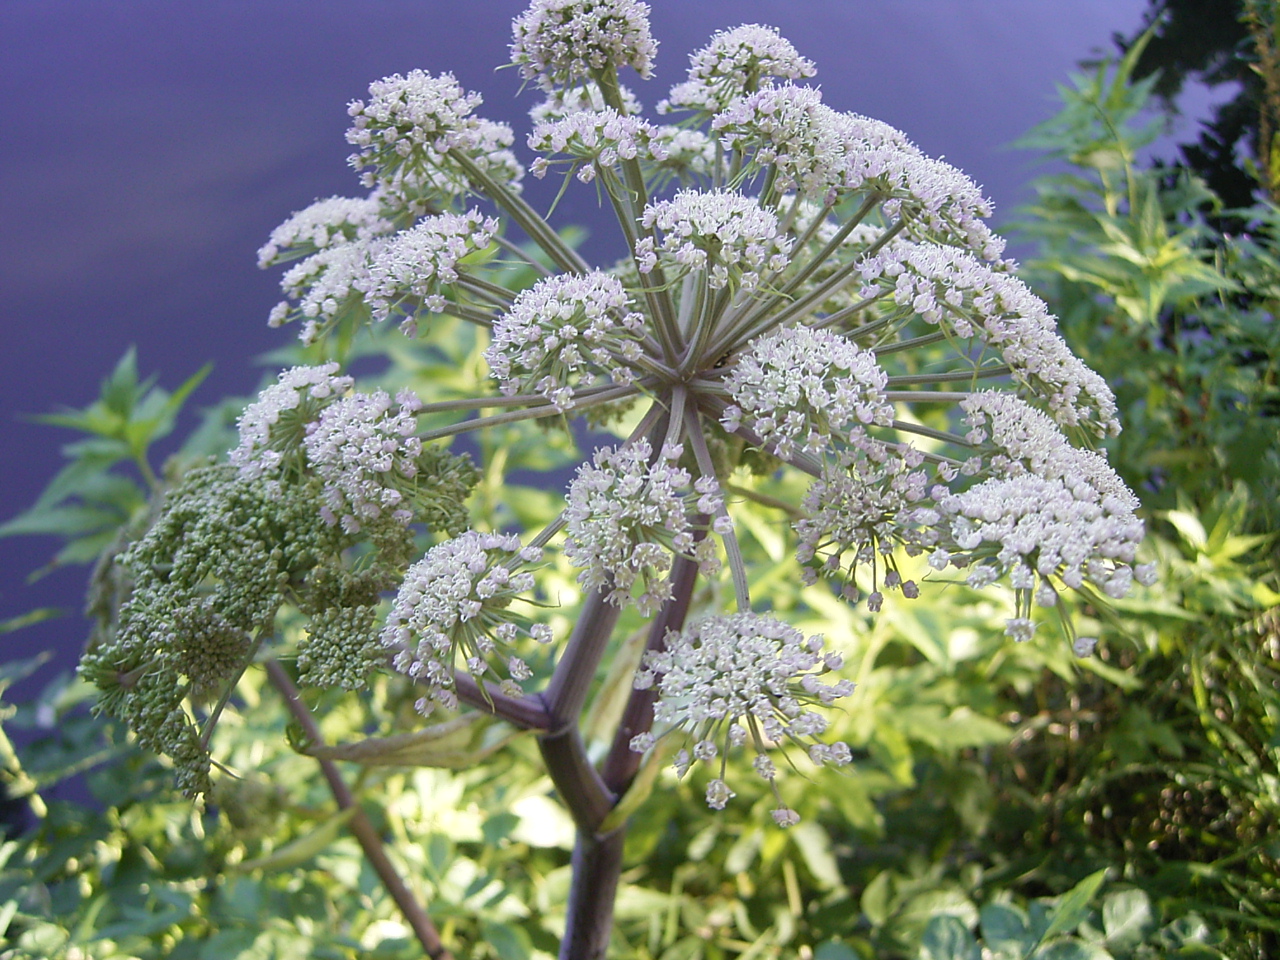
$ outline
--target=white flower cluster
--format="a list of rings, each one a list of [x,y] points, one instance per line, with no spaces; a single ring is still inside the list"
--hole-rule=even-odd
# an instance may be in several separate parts
[[[394,229],[394,225],[382,215],[382,198],[376,193],[366,198],[332,197],[317,201],[292,215],[272,232],[267,243],[258,250],[258,267],[265,268],[289,260],[311,255],[320,250],[389,233]]]
[[[298,302],[292,309],[288,300],[279,302],[270,312],[268,326],[278,327],[297,319],[305,320],[298,336],[304,345],[312,344],[323,331],[335,323],[355,305],[361,302],[361,289],[366,283],[370,253],[386,240],[375,238],[369,241],[355,241],[325,248],[287,270],[281,278],[280,285],[285,296]]]
[[[896,446],[872,440],[863,442],[858,450],[841,451],[835,464],[825,463],[823,475],[812,483],[803,503],[807,515],[793,524],[798,537],[797,561],[802,564],[805,582],[812,584],[820,576],[843,580],[842,594],[853,603],[860,598],[855,578],[859,565],[872,566],[871,591],[867,597],[868,609],[877,613],[884,599],[879,587],[900,588],[908,599],[918,597],[918,586],[912,581],[902,581],[892,557],[896,546],[906,544],[913,552],[920,537],[916,506],[929,496],[928,481],[921,452],[906,444]],[[878,563],[884,566],[884,578],[880,579]],[[841,573],[848,554],[848,573]]]
[[[751,153],[751,169],[771,165],[776,172],[775,189],[780,193],[796,190],[803,197],[823,202],[831,201],[845,184],[848,166],[846,137],[837,112],[823,104],[820,91],[814,88],[786,84],[778,87],[768,86],[731,104],[713,119],[712,126],[727,149]]]
[[[1045,400],[1056,422],[1062,426],[1084,426],[1099,436],[1115,436],[1119,431],[1114,396],[1104,380],[1074,355],[1056,331],[1056,321],[1043,302],[1017,278],[994,270],[962,250],[936,244],[895,242],[858,265],[864,281],[863,297],[873,296],[881,289],[892,289],[895,302],[922,317],[928,323],[948,326],[959,338],[977,337],[997,350],[1015,378]]]
[[[354,100],[347,109],[353,123],[345,138],[359,151],[350,158],[355,169],[365,170],[362,179],[367,187],[378,185],[396,194],[407,194],[427,188],[448,194],[463,193],[467,183],[447,154],[459,150],[496,179],[514,184],[523,172],[508,148],[514,142],[509,126],[472,116],[472,112],[483,100],[478,93],[464,91],[451,73],[435,76],[419,69],[404,75],[396,74],[370,84],[368,102]]]
[[[590,79],[593,71],[630,66],[646,79],[650,76],[657,45],[650,33],[647,4],[631,0],[533,0],[528,9],[513,20],[511,59],[526,80],[533,80],[546,90],[571,86],[577,81]]]
[[[1057,604],[1057,595],[1049,581],[1051,577],[1076,590],[1088,583],[1114,599],[1126,596],[1134,577],[1132,563],[1143,534],[1143,523],[1134,515],[1132,505],[1112,497],[1099,498],[1092,484],[1053,480],[1029,474],[989,479],[957,494],[941,493],[936,497],[937,515],[933,527],[940,536],[928,562],[938,570],[950,565],[971,568],[966,581],[977,589],[1005,577],[1014,589],[1028,593],[1034,589],[1037,602],[1049,607]],[[1148,579],[1153,568],[1143,567],[1143,577]]]
[[[362,524],[381,517],[388,509],[393,520],[405,525],[412,521],[414,512],[405,505],[398,481],[411,481],[418,473],[417,459],[422,451],[422,444],[414,434],[417,428],[415,413],[421,406],[420,398],[406,390],[395,399],[399,406],[394,411],[391,397],[383,390],[372,394],[354,393],[326,406],[309,426],[304,443],[309,462],[324,485],[321,515],[330,526],[339,523],[347,534],[359,533]]]
[[[321,411],[351,389],[354,381],[348,376],[338,376],[339,364],[331,362],[320,366],[299,366],[280,372],[277,383],[262,390],[256,400],[245,408],[238,421],[239,443],[229,454],[229,461],[238,468],[239,475],[243,480],[275,479],[286,469],[301,468],[308,425],[318,417]]]
[[[549,155],[567,154],[580,164],[576,175],[581,182],[588,183],[595,179],[598,168],[613,167],[621,160],[665,158],[662,141],[654,139],[654,129],[649,122],[635,116],[623,115],[608,107],[598,111],[578,111],[562,118],[537,124],[527,140],[530,149]],[[546,157],[539,157],[530,168],[536,177],[544,177],[550,165]]]
[[[812,62],[800,56],[792,44],[771,27],[755,24],[745,24],[732,29],[717,31],[706,46],[691,54],[688,80],[673,87],[668,98],[658,104],[658,111],[690,110],[709,115],[722,111],[734,100],[755,90],[766,77],[797,79],[815,76],[816,68]]]
[[[410,336],[416,335],[416,325],[421,312],[444,312],[448,306],[444,288],[458,280],[460,263],[465,257],[485,250],[499,229],[498,221],[473,209],[464,214],[446,213],[426,218],[410,229],[401,232],[370,255],[366,276],[359,281],[374,320],[383,321],[394,313],[405,315],[404,330]]]
[[[577,579],[587,590],[609,588],[611,602],[620,605],[633,601],[642,614],[651,615],[672,595],[668,577],[674,552],[695,559],[704,573],[713,575],[719,564],[711,539],[696,539],[687,501],[696,497],[696,512],[710,516],[720,513],[724,501],[713,478],[698,478],[692,496],[681,492],[691,483],[689,473],[675,465],[683,451],[680,447],[665,447],[656,457],[648,441],[642,439],[616,450],[606,446],[596,450],[592,461],[581,465],[570,487],[566,512],[565,557],[582,570]]]
[[[824,715],[804,708],[813,703],[827,705],[854,692],[850,680],[822,683],[821,676],[840,667],[843,659],[835,652],[823,652],[823,638],[819,635],[806,639],[800,631],[774,618],[749,612],[706,618],[677,635],[668,635],[665,650],[647,652],[634,682],[638,690],[656,686],[655,725],[684,730],[696,739],[692,755],[681,749],[675,764],[682,776],[695,759],[710,764],[720,752],[752,740],[759,752],[765,740],[778,744],[788,741],[805,747],[814,764],[848,764],[851,754],[846,743],[824,744],[816,740],[829,726]],[[710,807],[721,810],[734,794],[723,781],[724,757],[720,757],[720,776],[709,783],[706,798]],[[773,763],[760,751],[754,764],[758,774],[771,782],[777,774]],[[654,745],[655,737],[644,733],[632,740],[632,749],[640,753]],[[785,827],[798,821],[795,813],[782,806],[773,817]]]
[[[996,260],[1003,252],[1005,243],[983,220],[993,215],[993,205],[978,185],[957,168],[943,161],[894,148],[873,147],[869,149],[851,151],[851,185],[858,183],[857,189],[882,189],[890,195],[881,208],[886,216],[903,218],[911,234],[965,247],[985,260]]]
[[[432,547],[423,558],[410,567],[398,592],[381,635],[385,647],[395,650],[394,667],[426,686],[429,692],[416,705],[425,716],[438,706],[451,710],[457,706],[453,675],[456,659],[462,655],[468,672],[480,679],[491,669],[489,657],[496,652],[505,655],[508,678],[501,683],[506,694],[520,696],[519,683],[532,675],[527,663],[512,650],[522,633],[543,644],[553,639],[549,628],[537,623],[523,631],[509,609],[512,600],[534,588],[533,573],[515,570],[522,564],[539,561],[542,551],[522,546],[516,536],[470,531]]]
[[[779,232],[777,218],[752,199],[735,193],[679,191],[672,199],[647,204],[641,218],[644,228],[661,230],[661,241],[646,236],[636,244],[636,259],[641,273],[649,273],[661,261],[665,270],[671,268],[669,280],[693,270],[706,271],[710,288],[719,289],[732,285],[741,290],[752,291],[759,283],[762,270],[780,271],[786,267],[790,241]]]
[[[853,342],[836,333],[802,327],[782,328],[756,339],[730,370],[724,381],[735,403],[724,410],[723,423],[731,432],[744,425],[760,437],[766,447],[785,459],[802,450],[813,455],[823,452],[834,439],[851,443],[865,436],[865,425],[890,426],[894,411],[884,394],[888,373],[877,364],[874,354],[860,350]]]
[[[1139,501],[1110,466],[1103,454],[1072,446],[1052,419],[1014,394],[993,390],[986,390],[972,394],[961,402],[965,424],[971,428],[964,439],[982,451],[976,465],[997,476],[1016,476],[1028,472],[1050,480],[1061,480],[1072,486],[1083,484],[1089,487],[1098,502],[1110,497],[1131,510],[1139,508]],[[1090,496],[1082,490],[1080,497]]]
[[[596,372],[607,374],[616,383],[630,383],[635,377],[627,363],[640,357],[639,341],[645,328],[643,315],[631,309],[631,302],[618,278],[598,271],[584,275],[558,275],[543,280],[519,294],[509,310],[494,323],[492,342],[484,355],[503,393],[510,397],[522,392],[538,392],[562,410],[572,409],[575,389],[594,380]]]
[[[681,177],[683,182],[694,176],[710,176],[715,169],[717,157],[716,142],[700,131],[672,125],[663,125],[653,128],[650,150],[656,167],[670,175]]]
[[[940,495],[934,527],[935,547],[929,562],[936,568],[973,566],[967,580],[978,587],[1006,575],[1016,590],[1031,591],[1042,606],[1056,606],[1058,596],[1049,578],[1057,578],[1068,587],[1079,588],[1087,581],[1113,599],[1126,595],[1135,573],[1140,582],[1152,583],[1154,565],[1131,566],[1144,531],[1142,522],[1134,515],[1140,503],[1101,454],[1072,447],[1050,419],[1015,396],[986,390],[961,402],[970,431],[966,439],[981,451],[973,466],[995,476],[959,494]]]

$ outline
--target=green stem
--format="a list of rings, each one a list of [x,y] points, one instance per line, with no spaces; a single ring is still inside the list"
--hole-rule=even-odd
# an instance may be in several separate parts
[[[739,612],[749,612],[751,608],[745,562],[731,522],[728,531],[719,535],[725,548]],[[686,411],[687,427],[686,431],[693,449],[700,474],[715,480],[720,483],[699,420],[700,413],[691,408]],[[726,506],[721,505],[720,516],[728,517]]]
[[[529,204],[505,186],[491,177],[460,149],[451,149],[449,155],[461,168],[471,183],[507,213],[516,224],[565,272],[578,274],[591,272],[589,266]]]
[[[488,281],[476,276],[468,275],[460,275],[457,284],[468,291],[498,306],[505,307],[514,301],[516,294],[506,288]]]
[[[926,437],[964,447],[972,446],[965,438],[956,434],[927,427],[923,425],[895,419],[891,422],[893,429]]]
[[[978,370],[948,372],[950,373],[906,375],[889,377],[886,382],[887,387],[903,386],[920,383],[968,382],[1007,375],[1012,372],[1012,368],[1006,365],[997,365]]]
[[[471,431],[526,420],[573,413],[603,403],[623,398],[639,392],[635,385],[625,385],[607,389],[577,401],[569,411],[560,411],[550,404],[462,421],[456,424],[420,433],[417,437],[423,442],[454,436]]]
[[[493,240],[497,245],[519,257],[525,263],[533,268],[544,277],[552,275],[552,271],[521,247],[502,236],[494,236]]]
[[[551,721],[540,700],[529,696],[517,698],[506,695],[497,685],[478,681],[466,671],[454,671],[454,688],[459,700],[477,709],[506,721],[522,729],[535,730],[546,730]]]
[[[969,398],[971,394],[966,391],[886,391],[885,398],[890,402],[930,402],[957,403]]]

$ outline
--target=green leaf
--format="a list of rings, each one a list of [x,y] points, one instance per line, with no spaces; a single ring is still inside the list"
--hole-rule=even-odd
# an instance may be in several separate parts
[[[841,942],[832,940],[820,944],[814,952],[814,960],[864,960],[853,948]]]
[[[861,911],[875,927],[883,926],[889,918],[893,899],[893,873],[888,869],[880,871],[865,888],[860,901]]]
[[[14,631],[56,618],[67,616],[67,611],[62,611],[55,607],[39,607],[25,613],[19,613],[17,617],[9,617],[9,620],[0,620],[0,634],[10,634]],[[0,680],[3,680],[5,668],[0,666]]]
[[[1014,906],[989,902],[980,909],[980,929],[985,946],[996,953],[1021,960],[1035,947],[1036,939],[1030,929],[1026,914]]]
[[[477,712],[466,714],[410,732],[386,737],[368,738],[347,743],[320,746],[301,744],[298,752],[323,760],[343,760],[371,766],[412,766],[466,769],[483,760],[513,740],[523,732],[503,723],[494,722],[491,717]]]
[[[272,871],[291,870],[309,861],[335,841],[341,830],[359,808],[354,806],[338,812],[328,818],[316,828],[265,856],[236,864],[232,869],[242,873],[259,870]]]
[[[1055,937],[1075,930],[1089,915],[1090,903],[1105,881],[1108,870],[1104,868],[1088,876],[1059,899],[1048,927],[1040,939],[1040,944]]]
[[[807,867],[820,889],[827,890],[836,889],[842,885],[842,879],[834,856],[831,849],[831,838],[819,824],[806,820],[789,829],[791,838],[799,849]]]
[[[1133,950],[1155,929],[1156,923],[1149,896],[1139,888],[1110,893],[1103,901],[1102,915],[1107,947],[1125,952]]]
[[[981,960],[981,949],[969,930],[960,920],[953,916],[939,916],[931,919],[925,929],[918,954],[918,960]]]
[[[1112,960],[1112,955],[1107,951],[1099,946],[1074,939],[1060,940],[1040,948],[1032,956],[1032,960]]]
[[[520,927],[507,924],[482,921],[481,927],[484,940],[497,954],[500,960],[527,960],[532,956],[533,948],[529,935]]]

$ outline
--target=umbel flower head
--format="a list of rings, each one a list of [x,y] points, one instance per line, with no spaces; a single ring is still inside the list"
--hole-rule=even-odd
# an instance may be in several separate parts
[[[410,567],[396,597],[382,634],[383,644],[395,651],[395,667],[421,682],[428,690],[416,706],[425,716],[438,706],[453,710],[457,705],[453,676],[456,660],[463,659],[468,672],[479,677],[490,671],[489,656],[498,651],[506,655],[507,680],[503,680],[503,691],[519,696],[519,682],[532,676],[527,664],[513,649],[521,633],[543,644],[551,641],[550,629],[540,623],[521,630],[510,608],[513,599],[534,587],[533,575],[518,566],[540,560],[541,549],[522,547],[517,537],[469,531],[430,549],[424,558]]]
[[[633,601],[642,613],[653,613],[672,593],[667,577],[674,553],[694,558],[705,573],[719,568],[711,541],[697,539],[690,508],[705,516],[717,513],[724,503],[713,480],[700,479],[692,492],[684,492],[691,482],[689,473],[675,465],[683,451],[670,445],[655,453],[646,439],[621,448],[603,447],[596,451],[591,462],[581,466],[569,489],[564,553],[581,571],[578,578],[585,588],[607,590],[611,601],[620,605]]]
[[[647,4],[631,0],[536,0],[513,23],[512,62],[519,66],[522,76],[549,90],[559,87],[569,87],[580,81],[591,79],[594,72],[629,66],[647,80],[658,45],[650,35]]]
[[[602,377],[620,384],[632,383],[636,372],[629,366],[642,356],[643,315],[633,309],[632,301],[617,278],[600,271],[581,276],[563,275],[549,278],[518,294],[509,311],[494,323],[492,343],[485,354],[492,374],[499,382],[501,391],[508,396],[537,392],[561,410],[571,409],[575,390]]]
[[[771,27],[755,24],[747,24],[728,30],[717,31],[707,45],[691,54],[687,81],[672,88],[669,97],[658,104],[659,112],[689,110],[707,116],[714,116],[727,108],[737,100],[754,92],[769,78],[798,79],[815,76],[816,69],[813,63],[799,55],[794,46]]]
[[[1119,431],[1115,396],[1060,338],[1054,316],[1014,272],[988,222],[994,208],[976,183],[884,122],[831,108],[808,81],[816,67],[772,28],[751,23],[715,34],[659,106],[679,123],[657,126],[618,77],[626,67],[648,79],[656,52],[645,4],[629,0],[535,0],[513,25],[512,61],[542,94],[527,143],[536,177],[561,164],[615,212],[627,255],[615,265],[592,262],[595,244],[573,245],[522,197],[511,129],[474,114],[481,101],[449,75],[415,70],[381,79],[349,107],[352,159],[369,196],[321,200],[274,230],[259,255],[264,264],[288,263],[272,324],[297,320],[314,366],[290,369],[244,412],[226,480],[264,501],[263,512],[310,508],[301,528],[336,547],[310,566],[276,562],[268,596],[233,590],[234,570],[173,594],[160,585],[166,560],[136,567],[139,591],[127,615],[132,648],[174,647],[178,622],[209,623],[211,666],[189,666],[220,678],[266,628],[277,594],[308,616],[308,638],[298,658],[310,675],[353,685],[342,658],[367,666],[370,641],[421,689],[421,711],[470,703],[524,724],[581,713],[577,698],[606,656],[615,619],[661,615],[663,628],[636,674],[637,716],[653,697],[654,728],[634,731],[636,751],[677,729],[694,740],[676,765],[712,764],[707,802],[722,808],[732,796],[725,756],[750,740],[758,776],[774,781],[773,746],[799,746],[818,764],[849,762],[848,747],[824,743],[825,706],[851,692],[836,655],[779,618],[749,568],[756,544],[786,537],[801,585],[828,581],[845,600],[877,613],[890,593],[914,600],[937,578],[1013,591],[1012,637],[1030,637],[1036,608],[1067,614],[1069,590],[1098,605],[1153,575],[1136,560],[1143,529],[1136,499],[1093,445]],[[513,531],[510,512],[470,518],[461,502],[476,473],[443,444],[474,429],[522,430],[525,420],[574,431],[585,413],[593,426],[626,424],[576,469],[561,515],[539,531]],[[532,696],[531,642],[552,640],[539,615],[538,557],[558,550],[588,597],[545,690]],[[355,390],[342,365],[368,350],[386,349],[431,396]],[[473,398],[419,373],[469,342],[492,376]],[[176,708],[173,687],[143,711],[153,743],[190,753],[192,743],[164,727]],[[130,651],[102,659],[104,681],[130,675]],[[807,476],[807,493],[790,499],[758,489],[770,470],[784,492]],[[799,815],[782,803],[774,819],[788,825]],[[624,749],[608,770],[640,762]],[[388,614],[382,595],[399,584]]]
[[[842,665],[839,654],[823,651],[822,636],[806,638],[800,631],[774,618],[751,613],[706,618],[678,635],[669,635],[664,650],[647,652],[634,682],[637,688],[656,686],[659,695],[654,714],[657,732],[679,728],[695,739],[692,755],[681,749],[675,764],[681,776],[695,759],[718,768],[718,775],[709,782],[705,799],[712,808],[722,809],[733,793],[724,782],[725,752],[750,741],[757,753],[755,772],[772,783],[777,771],[765,752],[767,744],[800,746],[817,765],[848,763],[851,756],[846,743],[825,744],[817,739],[829,726],[825,715],[805,707],[814,704],[827,705],[854,692],[848,679],[825,684],[821,677]],[[775,821],[786,827],[799,818],[784,805],[774,812]],[[640,734],[632,742],[632,749],[643,752],[653,746],[654,734]]]

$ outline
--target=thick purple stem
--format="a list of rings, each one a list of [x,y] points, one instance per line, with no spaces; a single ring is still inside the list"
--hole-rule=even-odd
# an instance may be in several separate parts
[[[648,729],[652,725],[653,691],[633,691],[601,773],[587,760],[577,717],[585,700],[585,689],[577,696],[578,685],[554,681],[547,691],[549,715],[563,717],[559,710],[566,704],[577,702],[572,718],[539,739],[545,763],[578,827],[572,862],[572,881],[567,905],[566,930],[559,955],[561,960],[600,960],[605,957],[613,926],[613,911],[622,864],[626,829],[625,823],[605,835],[596,832],[638,770],[640,755],[630,750],[630,736]],[[680,556],[672,567],[671,580],[673,594],[652,622],[647,648],[660,650],[669,630],[680,630],[688,611],[698,571],[696,562]],[[608,618],[605,640],[617,618],[617,609],[605,602],[602,609],[589,601],[564,657],[574,655],[588,660],[573,642],[581,638],[583,648],[588,648],[587,637],[596,636],[601,627],[586,622],[597,617]],[[593,677],[598,658],[592,663],[588,678]]]
[[[632,750],[629,744],[635,735],[649,731],[652,727],[656,690],[652,687],[644,690],[636,689],[632,691],[615,734],[611,748],[602,765],[601,774],[606,788],[619,795],[624,793],[638,771],[642,755]],[[698,571],[696,562],[686,557],[677,557],[671,575],[673,594],[652,622],[645,650],[659,652],[665,648],[665,640],[668,632],[681,630],[688,612]],[[698,533],[698,540],[706,534]]]

